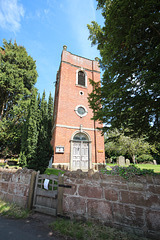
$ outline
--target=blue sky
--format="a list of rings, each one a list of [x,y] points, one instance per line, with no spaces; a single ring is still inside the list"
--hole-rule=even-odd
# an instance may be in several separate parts
[[[59,67],[61,54],[64,45],[67,45],[67,50],[77,55],[92,59],[94,59],[97,55],[99,58],[99,53],[95,46],[91,48],[91,42],[88,40],[89,32],[86,25],[93,20],[97,21],[99,24],[103,24],[103,20],[100,11],[96,11],[97,4],[96,0],[0,0],[0,46],[2,46],[3,39],[15,41],[16,40],[17,44],[25,47],[29,55],[31,55],[36,62],[38,74],[39,76],[37,80],[36,86],[41,94],[45,88],[46,94],[46,98],[48,98],[50,91],[54,97],[54,83],[56,79],[56,74]]]

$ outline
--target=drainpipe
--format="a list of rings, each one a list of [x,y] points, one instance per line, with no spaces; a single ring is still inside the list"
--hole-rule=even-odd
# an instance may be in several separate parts
[[[97,170],[97,145],[96,132],[96,124],[94,119],[94,137],[95,151],[95,162],[96,166],[95,164],[95,170]],[[94,82],[94,74],[93,69],[94,71],[94,65],[93,67],[94,60],[92,60],[92,79]],[[94,116],[94,112],[93,110],[93,114]]]

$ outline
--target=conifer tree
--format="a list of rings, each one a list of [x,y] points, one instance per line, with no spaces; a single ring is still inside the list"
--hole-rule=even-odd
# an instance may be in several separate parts
[[[53,108],[54,104],[53,103],[53,99],[51,94],[50,92],[48,103],[48,134],[49,146],[48,144],[49,149],[49,153],[50,159],[53,154],[53,149],[51,145],[50,144],[50,143],[52,136],[53,118]]]
[[[38,138],[37,119],[38,115],[37,106],[37,92],[34,88],[33,91],[31,98],[30,105],[29,105],[27,118],[23,129],[22,141],[21,152],[21,156],[20,161],[22,165],[25,164],[23,160],[25,155],[26,160],[28,169],[29,168],[36,169],[37,161],[37,146]]]
[[[28,168],[31,168],[37,171],[40,170],[41,173],[43,173],[47,167],[53,151],[51,145],[50,145],[52,125],[53,109],[53,99],[50,93],[48,104],[45,98],[45,91],[44,91],[41,99],[39,94],[37,99],[37,97],[36,91],[35,93],[34,91],[28,110],[28,114],[26,122],[23,129],[22,142],[21,152],[20,157],[20,162],[21,166],[25,166],[26,162]]]
[[[51,132],[52,128],[53,114],[53,99],[51,94],[50,92],[48,103],[48,135],[51,140],[52,134]]]
[[[52,126],[51,125],[53,110],[53,100],[50,93],[48,103],[48,105],[45,99],[45,92],[44,90],[42,97],[40,109],[39,122],[39,132],[37,148],[37,158],[38,170],[43,173],[44,171],[47,167],[49,163],[49,161],[52,155],[52,149],[50,145],[51,135],[51,130]]]
[[[40,108],[39,123],[39,132],[38,136],[37,151],[37,166],[39,171],[43,172],[48,165],[49,160],[48,156],[47,147],[48,144],[47,139],[47,101],[45,99],[45,92],[44,90],[42,97]]]

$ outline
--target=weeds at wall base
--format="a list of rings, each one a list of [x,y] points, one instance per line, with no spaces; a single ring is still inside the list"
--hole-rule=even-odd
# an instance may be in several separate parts
[[[123,232],[114,228],[108,227],[102,224],[93,222],[73,221],[66,219],[58,218],[56,221],[51,224],[50,225],[53,231],[54,231],[60,235],[70,237],[69,239],[80,240],[107,240],[105,239],[112,240],[139,240],[147,240],[147,238],[145,238],[139,237],[129,233]]]
[[[18,206],[17,204],[13,203],[9,203],[4,201],[0,199],[0,216],[4,216],[18,219],[21,218],[26,218],[28,217],[30,212],[29,211],[29,210],[24,209]]]

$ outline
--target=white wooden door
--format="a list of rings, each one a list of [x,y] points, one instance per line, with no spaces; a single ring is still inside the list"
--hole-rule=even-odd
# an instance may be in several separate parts
[[[81,149],[80,151],[81,146],[81,142],[74,142],[73,145],[73,159],[72,166],[73,170],[75,170],[80,169],[80,165],[81,155]]]
[[[84,170],[88,170],[89,162],[89,144],[85,142],[81,141],[82,142],[73,142],[73,155],[72,166],[73,170],[81,169]]]
[[[89,160],[88,147],[88,143],[82,142],[81,143],[81,163],[80,161],[81,165],[81,169],[84,170],[88,170]]]

